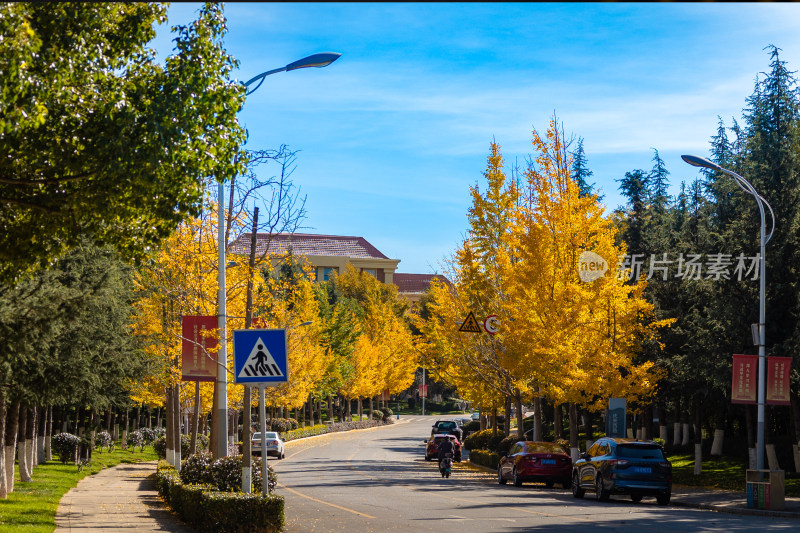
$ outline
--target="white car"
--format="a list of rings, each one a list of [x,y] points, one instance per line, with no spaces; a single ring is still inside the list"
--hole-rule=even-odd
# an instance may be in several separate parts
[[[273,455],[282,460],[285,456],[284,449],[284,443],[277,432],[265,432],[266,440],[266,445],[267,455]],[[262,455],[262,451],[261,432],[256,432],[252,434],[251,445],[251,453],[255,455]]]

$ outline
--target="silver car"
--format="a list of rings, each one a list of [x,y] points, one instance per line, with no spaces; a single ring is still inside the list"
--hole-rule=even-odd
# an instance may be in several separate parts
[[[266,444],[267,456],[271,455],[275,456],[279,459],[283,459],[285,457],[284,448],[284,443],[277,432],[265,432],[266,440]],[[262,455],[262,451],[261,432],[256,432],[252,434],[251,445],[251,452],[255,455]]]

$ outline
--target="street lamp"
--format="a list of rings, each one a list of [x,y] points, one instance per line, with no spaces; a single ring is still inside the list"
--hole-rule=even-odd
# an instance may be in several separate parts
[[[687,163],[693,166],[705,168],[725,173],[735,178],[737,185],[756,199],[760,213],[760,238],[759,279],[760,283],[759,292],[758,356],[757,426],[756,470],[762,470],[764,466],[765,404],[765,376],[766,370],[765,337],[765,250],[766,243],[771,239],[775,229],[775,218],[773,210],[769,204],[745,178],[704,158],[690,155],[681,155],[682,159]],[[772,220],[772,228],[767,236],[764,205],[769,209]]]
[[[215,384],[215,391],[217,400],[214,408],[216,416],[212,417],[215,440],[212,447],[214,459],[227,456],[227,363],[226,340],[226,302],[225,243],[224,184],[219,182],[218,187],[218,326],[220,333],[220,349],[219,354],[220,364],[217,369],[217,378]],[[311,55],[280,68],[264,72],[245,82],[246,95],[250,94],[260,87],[265,77],[281,72],[313,67],[323,67],[328,65],[339,58],[341,54],[333,52],[326,52]],[[253,89],[247,89],[256,81],[260,82]]]

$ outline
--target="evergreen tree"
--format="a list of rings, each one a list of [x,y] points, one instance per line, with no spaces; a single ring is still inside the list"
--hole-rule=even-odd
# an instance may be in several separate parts
[[[588,167],[583,144],[583,138],[579,138],[576,149],[572,153],[572,158],[571,177],[575,182],[579,189],[579,193],[580,197],[585,197],[592,194],[596,194],[595,190],[595,183],[588,183],[593,173]],[[602,201],[602,195],[597,198]]]

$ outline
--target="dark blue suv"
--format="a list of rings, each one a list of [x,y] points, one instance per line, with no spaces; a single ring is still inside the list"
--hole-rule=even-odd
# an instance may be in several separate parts
[[[573,464],[572,489],[574,498],[582,498],[587,490],[594,491],[597,499],[601,501],[607,501],[611,494],[629,494],[634,502],[639,502],[645,496],[655,496],[659,505],[666,505],[670,502],[672,481],[672,465],[664,456],[662,447],[657,442],[605,437],[600,439]]]

